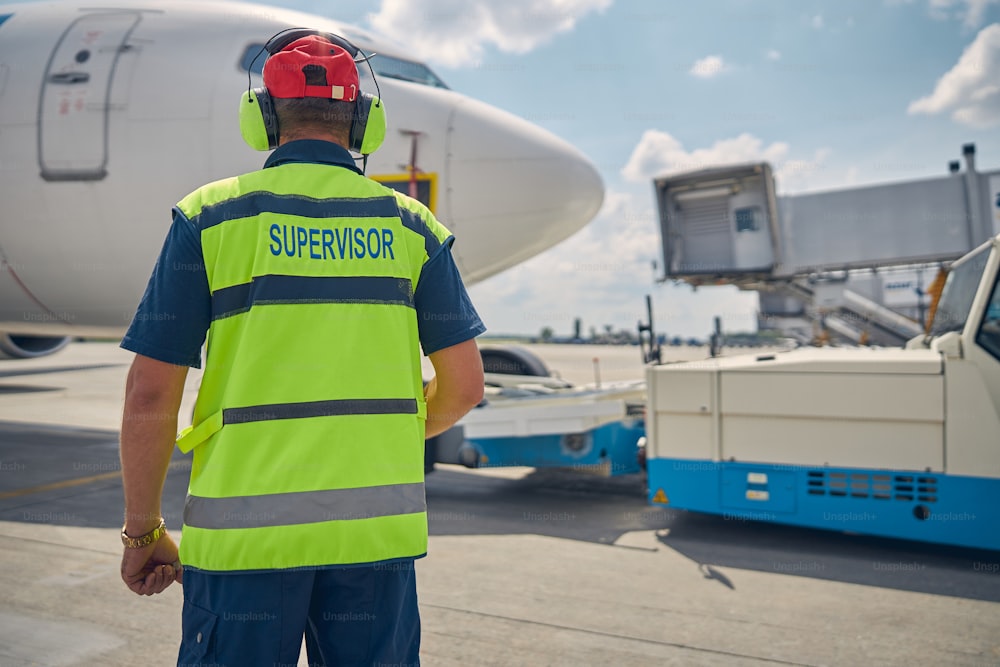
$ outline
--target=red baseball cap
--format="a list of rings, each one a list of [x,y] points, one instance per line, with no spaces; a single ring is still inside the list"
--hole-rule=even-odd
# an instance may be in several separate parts
[[[352,102],[357,98],[359,83],[356,65],[351,55],[344,49],[317,35],[310,35],[293,41],[280,51],[272,55],[266,60],[263,70],[263,83],[272,97],[285,98],[319,97]],[[313,65],[324,68],[327,86],[307,85],[303,67]]]

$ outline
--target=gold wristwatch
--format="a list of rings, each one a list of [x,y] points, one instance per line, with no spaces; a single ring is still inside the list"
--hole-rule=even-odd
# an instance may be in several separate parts
[[[124,525],[121,532],[122,541],[125,547],[130,548],[141,548],[154,543],[166,532],[165,522],[162,516],[157,527],[145,534],[138,537],[127,536]]]

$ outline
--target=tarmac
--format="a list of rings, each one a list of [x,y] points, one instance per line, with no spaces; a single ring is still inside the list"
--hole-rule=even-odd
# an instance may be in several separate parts
[[[738,517],[714,517],[647,506],[642,474],[608,478],[571,470],[481,469],[440,466],[426,480],[431,539],[428,557],[418,561],[418,588],[423,626],[422,665],[513,665],[846,665],[955,665],[973,667],[1000,665],[1000,553],[761,524]],[[0,666],[175,665],[180,634],[181,587],[176,585],[157,597],[138,597],[126,589],[119,576],[122,499],[117,444],[124,380],[132,356],[111,343],[77,343],[48,358],[0,363]],[[550,367],[576,383],[642,378],[637,347],[532,346]],[[190,464],[178,451],[167,478],[164,509],[168,526],[177,534]],[[704,348],[667,348],[668,358],[700,358],[708,354]],[[199,374],[192,371],[181,415],[189,415]]]

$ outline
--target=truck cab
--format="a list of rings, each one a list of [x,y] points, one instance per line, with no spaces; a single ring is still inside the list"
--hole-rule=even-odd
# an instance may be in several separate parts
[[[951,268],[928,334],[910,340],[905,348],[912,351],[928,349],[940,353],[945,361],[947,377],[945,401],[948,406],[948,419],[946,425],[946,439],[949,456],[949,472],[973,474],[987,472],[1000,477],[1000,457],[983,457],[988,452],[1000,449],[1000,428],[996,417],[1000,412],[1000,283],[998,277],[1000,262],[1000,235],[953,263]]]

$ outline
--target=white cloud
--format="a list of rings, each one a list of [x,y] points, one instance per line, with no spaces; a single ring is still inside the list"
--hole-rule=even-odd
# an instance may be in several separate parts
[[[455,67],[474,65],[480,60],[486,47],[490,45],[508,53],[526,53],[560,33],[571,30],[582,17],[594,11],[604,11],[614,0],[507,0],[501,3],[484,0],[383,0],[380,10],[368,17],[370,24],[379,31],[408,45],[417,57]]]
[[[965,50],[954,67],[940,78],[931,94],[912,102],[907,109],[910,114],[936,114],[950,112],[953,120],[962,124],[977,128],[985,128],[1000,124],[1000,23],[995,23],[981,30],[975,39]]]
[[[696,61],[689,70],[689,74],[699,78],[712,78],[724,72],[728,67],[721,56],[717,55],[710,55]]]
[[[813,28],[818,30],[824,28],[824,20],[822,15],[816,15],[811,18],[810,24]]]
[[[950,18],[954,17],[961,18],[966,26],[970,28],[975,28],[982,24],[983,18],[989,5],[997,4],[999,0],[930,0],[931,15],[940,18]]]
[[[966,27],[974,29],[981,25],[985,16],[986,12],[990,5],[1000,4],[1000,0],[928,0],[928,5],[930,16],[939,20],[961,19]],[[914,0],[886,0],[889,5],[911,4]]]
[[[778,187],[784,193],[820,186],[829,186],[829,175],[822,173],[831,151],[827,148],[816,149],[812,157],[792,157],[788,143],[774,142],[767,145],[760,139],[748,133],[741,134],[737,137],[717,140],[712,146],[689,151],[674,137],[668,133],[657,130],[646,130],[621,172],[623,177],[629,181],[647,183],[654,177],[727,165],[765,161],[770,163],[774,171]]]
[[[778,50],[774,49],[767,50],[766,57],[767,59],[773,61],[777,61],[781,59],[782,54]]]
[[[775,143],[764,149],[762,140],[745,133],[735,138],[719,140],[709,148],[687,151],[678,139],[666,132],[658,130],[646,130],[622,171],[623,177],[632,182],[647,182],[654,177],[717,166],[763,159],[774,160],[783,159],[789,149],[785,143]]]

